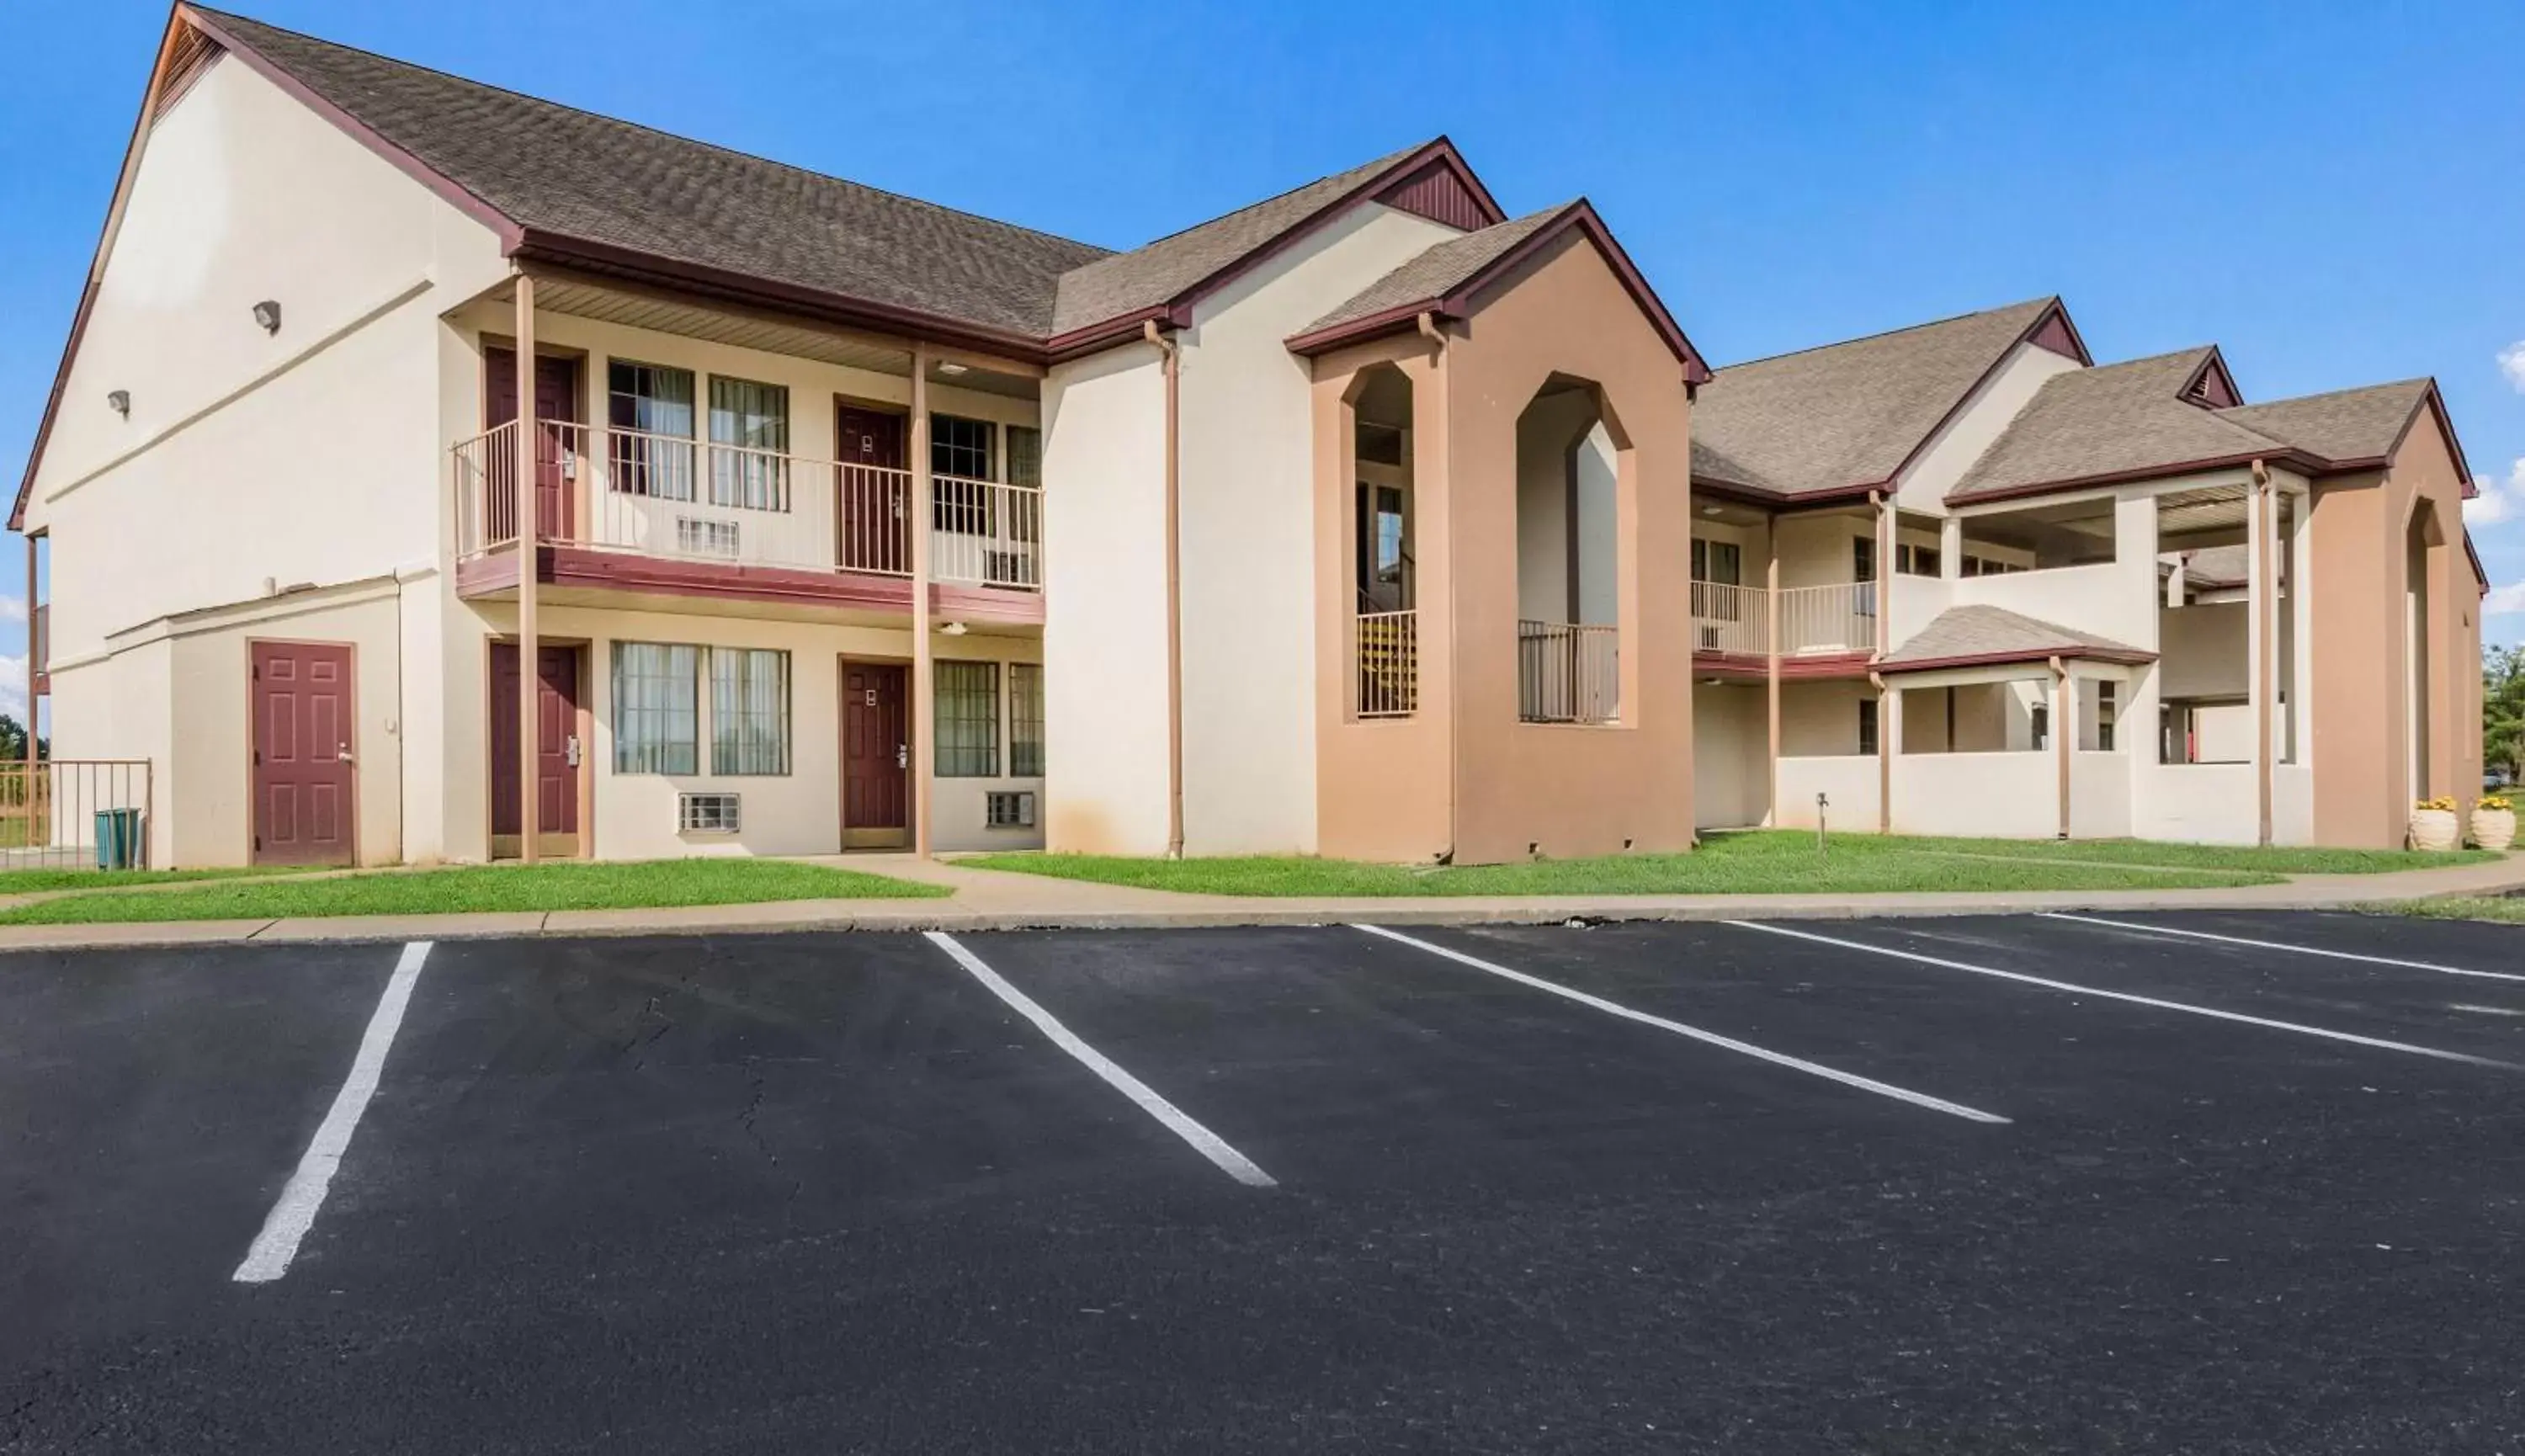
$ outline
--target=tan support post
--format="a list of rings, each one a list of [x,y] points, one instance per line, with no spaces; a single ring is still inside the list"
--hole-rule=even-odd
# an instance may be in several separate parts
[[[1874,592],[1876,605],[1875,653],[1880,657],[1890,650],[1890,626],[1891,582],[1895,567],[1896,534],[1895,526],[1896,513],[1892,501],[1880,491],[1871,491],[1869,497],[1870,508],[1877,514],[1875,527],[1877,538]]]
[[[2253,636],[2251,692],[2254,721],[2255,740],[2253,758],[2257,803],[2257,844],[2266,847],[2273,843],[2273,709],[2275,637],[2271,548],[2275,523],[2271,517],[2274,494],[2266,463],[2257,459],[2252,466],[2253,482],[2249,492],[2250,597],[2249,621]]]
[[[39,605],[37,584],[38,567],[38,548],[35,534],[25,534],[25,591],[27,629],[27,714],[25,726],[25,776],[21,809],[25,814],[25,842],[29,848],[52,842],[49,838],[39,837],[39,786],[38,725],[40,718],[40,700],[34,683],[37,661],[36,640]],[[154,833],[154,819],[149,829]]]
[[[2072,736],[2076,729],[2071,720],[2070,682],[2062,658],[2055,654],[2049,659],[2053,677],[2051,716],[2056,762],[2057,836],[2064,840],[2071,837],[2071,819]]]
[[[1869,679],[1878,692],[1878,717],[1880,795],[1879,833],[1892,833],[1891,799],[1892,756],[1902,729],[1901,699],[1899,691],[1889,690],[1885,678],[1879,673],[1870,672]]]
[[[520,273],[514,281],[514,323],[518,408],[515,447],[518,589],[519,739],[520,862],[532,865],[538,858],[539,641],[537,584],[541,530],[537,470],[536,388],[533,276]]]
[[[914,655],[911,728],[907,735],[914,782],[914,847],[916,855],[925,859],[932,854],[932,809],[934,789],[934,660],[931,592],[931,533],[933,489],[927,376],[929,356],[925,346],[915,346],[911,362],[910,447],[913,481],[912,583]]]
[[[1779,567],[1775,519],[1771,524],[1765,576],[1766,676],[1768,734],[1768,823],[1777,828],[1782,819],[1779,772],[1782,744],[1781,625]]]

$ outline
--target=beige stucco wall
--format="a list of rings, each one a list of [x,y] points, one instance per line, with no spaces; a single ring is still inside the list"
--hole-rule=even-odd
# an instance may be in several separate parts
[[[581,698],[589,771],[582,805],[588,811],[598,859],[640,859],[689,856],[828,854],[841,849],[841,660],[847,657],[909,662],[913,644],[906,628],[548,604],[538,614],[542,639],[581,643]],[[711,773],[708,666],[703,667],[704,717],[698,774],[685,775],[616,774],[611,674],[614,645],[622,640],[787,651],[791,675],[790,774],[783,776],[722,776]],[[943,850],[1038,847],[1040,833],[983,828],[983,794],[994,789],[1036,790],[1039,812],[1049,808],[1046,779],[1009,777],[1007,662],[1042,661],[1037,638],[977,633],[938,640],[938,659],[999,662],[1001,733],[998,778],[939,778],[933,793],[933,844]],[[446,724],[461,797],[471,807],[452,857],[476,860],[487,854],[488,725],[479,713]],[[690,790],[740,794],[742,831],[735,834],[683,834],[677,829],[677,795]],[[487,681],[489,641],[515,630],[514,605],[484,602],[455,655],[470,663],[476,682]],[[1048,741],[1047,766],[1060,770]]]
[[[2164,608],[2159,611],[2159,693],[2165,698],[2244,696],[2251,686],[2249,660],[2250,632],[2248,603],[2239,602],[2190,603],[2181,608]]]
[[[1784,757],[1848,755],[1858,753],[1858,702],[1875,697],[1875,689],[1863,677],[1783,682],[1782,689],[1782,752]]]
[[[1054,368],[1043,386],[1047,511],[1045,516],[1047,750],[1059,786],[1046,805],[1048,843],[1055,850],[1147,855],[1163,853],[1166,842],[1168,716],[1164,571],[1164,382],[1157,350],[1138,344]]]
[[[1944,497],[2050,378],[2082,367],[2077,361],[2028,343],[2019,343],[1934,436],[1897,482],[1896,498],[1902,510],[1931,515],[1945,514]]]
[[[30,497],[26,524],[50,534],[55,746],[62,756],[147,755],[158,768],[158,855],[229,864],[246,840],[235,756],[217,723],[197,728],[178,697],[217,703],[244,689],[208,634],[142,642],[161,619],[217,608],[251,617],[272,590],[403,577],[408,605],[401,633],[361,621],[322,628],[361,642],[362,714],[400,695],[430,702],[441,674],[426,599],[442,588],[438,314],[504,276],[494,236],[232,59],[217,63],[150,131]],[[439,833],[440,760],[404,754],[405,781],[383,784],[373,758],[362,767],[359,837],[364,860],[429,854]],[[281,305],[281,328],[267,335],[250,314],[263,299]],[[391,809],[400,802],[428,805],[414,835]],[[128,420],[107,408],[111,390],[130,392]],[[156,726],[172,711],[184,725],[180,735]]]
[[[1315,580],[1312,366],[1284,341],[1411,257],[1457,231],[1411,214],[1363,203],[1203,301],[1181,336],[1180,433],[1183,668],[1184,829],[1187,853],[1312,852],[1316,847]]]
[[[1694,741],[1693,766],[1696,826],[1703,828],[1746,827],[1761,824],[1770,812],[1766,688],[1758,683],[1698,683],[1693,688]]]

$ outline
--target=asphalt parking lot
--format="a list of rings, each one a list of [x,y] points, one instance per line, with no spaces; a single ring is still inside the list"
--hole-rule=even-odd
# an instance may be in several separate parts
[[[328,1451],[2525,1452],[2525,932],[2325,914],[1409,929],[1301,929],[513,941],[24,954],[0,959],[0,1451]]]

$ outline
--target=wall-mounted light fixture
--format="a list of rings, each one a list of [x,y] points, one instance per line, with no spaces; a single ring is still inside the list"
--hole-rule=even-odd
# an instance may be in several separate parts
[[[968,367],[961,363],[950,361],[942,361],[936,367],[936,373],[943,377],[958,377],[967,372]]]
[[[275,300],[263,300],[253,306],[252,313],[255,323],[269,334],[276,334],[281,323],[281,307]]]
[[[127,390],[117,389],[108,393],[107,400],[109,405],[118,415],[127,419],[130,406],[130,396]]]
[[[936,630],[941,634],[953,637],[959,637],[967,634],[968,628],[962,621],[951,621],[939,627]]]

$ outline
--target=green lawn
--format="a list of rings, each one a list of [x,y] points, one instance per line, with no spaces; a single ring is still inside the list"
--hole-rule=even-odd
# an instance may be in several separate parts
[[[0,871],[0,896],[59,890],[103,889],[134,885],[160,884],[309,873],[314,867],[269,867],[151,871],[147,870],[106,871],[42,867]]]
[[[2363,907],[2375,913],[2434,919],[2454,919],[2525,925],[2525,897],[2451,896],[2429,899],[2389,903]]]
[[[146,893],[67,896],[0,913],[0,925],[58,924],[641,908],[856,898],[929,898],[952,893],[942,887],[789,861],[739,859],[693,859],[650,862],[484,867],[376,874],[309,880],[271,879],[231,880],[198,888]]]
[[[1851,835],[1833,837],[1828,854],[1817,855],[1812,834],[1796,831],[1753,831],[1712,836],[1694,854],[1635,855],[1462,868],[1419,868],[1296,857],[1232,857],[1176,861],[1077,855],[999,854],[959,861],[984,868],[1175,891],[1245,896],[1461,896],[1588,894],[1959,892],[2003,890],[2209,887],[2277,882],[2279,875],[2256,869],[2179,865],[2155,870],[2140,859],[2106,866],[2053,862],[2086,857],[2054,851],[1995,858],[1987,845],[2023,848],[2008,841],[1936,840]]]
[[[1998,855],[2021,859],[2064,859],[2104,863],[2291,875],[2317,874],[2368,874],[2448,867],[2497,859],[2496,853],[2474,849],[2441,853],[2396,850],[2230,846],[2138,840],[2031,840],[1892,836],[1884,842],[1927,851]]]

